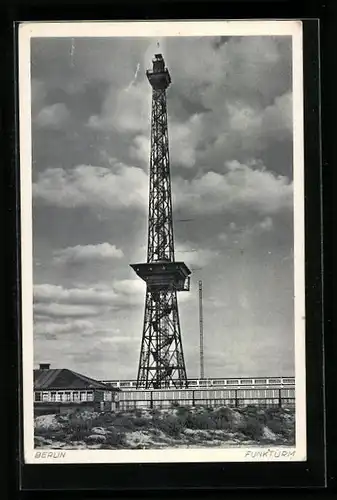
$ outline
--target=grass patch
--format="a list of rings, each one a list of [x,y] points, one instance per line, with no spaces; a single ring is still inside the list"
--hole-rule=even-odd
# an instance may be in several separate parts
[[[80,410],[58,419],[61,428],[54,430],[38,426],[35,430],[35,435],[62,442],[82,441],[87,443],[87,438],[92,434],[95,427],[100,427],[108,431],[105,435],[105,442],[101,444],[103,448],[130,448],[127,437],[128,433],[137,431],[146,433],[150,436],[159,436],[168,443],[187,438],[193,444],[198,444],[206,440],[215,439],[219,434],[212,432],[218,430],[226,432],[237,433],[241,440],[251,440],[260,442],[264,434],[264,428],[268,427],[277,437],[282,442],[293,445],[295,432],[294,419],[294,411],[285,411],[279,408],[262,409],[258,407],[250,406],[234,410],[226,407],[217,408],[176,406],[174,410],[146,409],[147,418],[143,411],[139,409],[128,411],[94,413],[91,419],[89,414]],[[225,442],[227,434],[220,433]],[[187,434],[187,430],[195,431]]]

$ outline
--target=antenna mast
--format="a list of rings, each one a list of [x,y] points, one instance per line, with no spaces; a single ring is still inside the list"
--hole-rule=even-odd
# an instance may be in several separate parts
[[[199,280],[199,317],[200,339],[200,378],[203,379],[204,377],[204,344],[203,323],[203,293],[202,280]]]

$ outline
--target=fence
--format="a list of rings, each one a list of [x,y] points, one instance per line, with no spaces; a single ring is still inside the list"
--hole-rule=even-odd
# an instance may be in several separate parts
[[[218,407],[220,406],[237,407],[252,405],[263,407],[291,407],[295,406],[295,394],[293,390],[279,388],[268,392],[264,391],[264,395],[259,394],[259,390],[253,397],[251,395],[252,391],[247,391],[236,389],[230,391],[219,391],[218,396],[215,391],[207,391],[193,390],[176,392],[172,391],[161,392],[157,391],[141,391],[120,393],[116,402],[116,409],[125,410],[139,408],[166,408],[174,406],[203,406]]]

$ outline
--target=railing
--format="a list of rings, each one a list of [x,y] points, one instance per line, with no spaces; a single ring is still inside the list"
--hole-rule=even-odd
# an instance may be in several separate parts
[[[188,388],[194,388],[198,387],[206,389],[212,387],[241,386],[290,386],[295,385],[295,377],[289,377],[247,378],[241,379],[236,379],[232,378],[226,379],[222,378],[206,379],[192,379],[188,381]],[[103,383],[111,384],[115,387],[120,388],[124,390],[136,388],[136,380],[106,380]],[[174,389],[174,385],[171,383],[169,389]]]
[[[158,400],[134,400],[116,401],[115,408],[120,411],[134,409],[144,409],[169,408],[173,406],[199,406],[220,407],[224,406],[234,408],[238,408],[251,405],[263,408],[270,407],[291,408],[295,406],[295,398],[267,399],[263,398],[249,399],[238,399],[224,400],[215,400],[211,399],[197,400]]]
[[[135,393],[127,392],[117,395],[116,405],[116,409],[124,410],[138,408],[162,408],[175,406],[206,406],[217,407],[221,406],[238,407],[252,405],[264,407],[293,407],[295,404],[295,391],[281,389],[274,389],[272,393],[264,396],[256,395],[253,397],[244,390],[235,389],[224,395],[218,394],[213,395],[207,394],[212,391],[189,390],[184,394],[177,394],[161,393],[157,391],[143,391]]]

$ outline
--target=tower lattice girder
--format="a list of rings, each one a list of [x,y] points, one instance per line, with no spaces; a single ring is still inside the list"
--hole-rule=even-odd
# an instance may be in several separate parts
[[[144,322],[137,382],[137,388],[166,388],[172,383],[177,387],[187,387],[187,377],[182,345],[177,296],[177,292],[188,290],[190,270],[183,262],[175,262],[172,214],[171,183],[170,171],[166,95],[166,89],[172,81],[161,54],[157,54],[153,62],[153,69],[146,72],[152,89],[151,141],[149,196],[148,241],[147,263],[135,264],[130,265],[135,271],[147,284],[145,302]]]
[[[166,90],[161,90],[153,89],[151,131],[150,183],[149,211],[148,250],[147,260],[150,262],[161,259],[166,260],[174,260],[174,249],[172,215],[171,188],[169,160],[168,136],[166,101]]]

